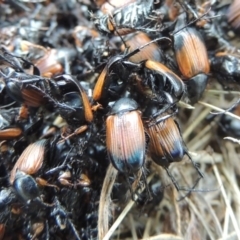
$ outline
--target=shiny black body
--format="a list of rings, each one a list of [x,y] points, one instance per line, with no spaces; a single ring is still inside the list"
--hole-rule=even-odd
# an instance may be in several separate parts
[[[217,56],[212,57],[211,62],[211,68],[213,73],[217,80],[221,83],[222,83],[226,88],[228,84],[234,83],[239,84],[240,72],[240,56],[229,53],[224,53],[224,54]]]
[[[17,171],[14,182],[13,181],[13,186],[18,195],[25,201],[31,200],[34,199],[39,196],[39,189],[37,184],[34,178],[20,171]]]

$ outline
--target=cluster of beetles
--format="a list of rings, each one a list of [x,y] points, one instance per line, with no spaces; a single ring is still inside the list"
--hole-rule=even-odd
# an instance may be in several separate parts
[[[176,189],[182,191],[180,187],[169,169],[171,163],[181,161],[185,155],[191,162],[198,177],[193,189],[204,176],[192,158],[182,136],[181,127],[176,117],[180,101],[193,106],[200,100],[211,81],[217,81],[224,90],[238,89],[240,73],[240,53],[234,43],[238,37],[240,26],[240,1],[154,0],[118,0],[20,1],[1,1],[0,10],[0,239],[98,239],[97,221],[98,217],[98,207],[101,190],[108,166],[112,164],[122,178],[120,185],[115,188],[114,199],[131,190],[131,185],[140,170],[142,174],[141,180],[147,185],[146,178],[149,173],[148,166],[152,161],[164,169]],[[222,131],[235,137],[240,137],[240,129],[236,120],[224,115],[220,119],[219,125]],[[152,201],[151,187],[143,200],[145,205]],[[237,114],[239,110],[237,104],[229,109]]]

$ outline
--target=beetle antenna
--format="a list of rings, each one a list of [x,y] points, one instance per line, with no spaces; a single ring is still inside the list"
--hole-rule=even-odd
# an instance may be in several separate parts
[[[188,24],[183,27],[179,29],[178,29],[170,34],[170,36],[172,36],[184,29],[189,26],[196,22],[200,19],[207,15],[210,11],[211,10],[211,6],[202,16],[198,17],[195,19],[189,22]],[[184,13],[183,13],[182,16],[186,14]]]
[[[183,196],[179,199],[176,201],[180,201],[182,200],[186,197],[190,195],[195,189],[195,188],[199,182],[201,178],[205,177],[204,176],[202,172],[200,171],[199,166],[196,162],[193,161],[189,153],[186,150],[185,154],[188,156],[192,163],[194,167],[197,171],[199,175],[199,176],[196,181],[194,185],[193,185],[191,189],[189,189],[187,194]]]
[[[198,178],[195,183],[190,190],[189,188],[187,193],[188,194],[186,194],[182,196],[177,200],[178,202],[183,200],[183,199],[187,197],[193,192],[194,192],[195,188],[199,182],[201,178],[202,177],[198,177]]]
[[[225,110],[226,111],[220,112],[211,112],[211,114],[215,115],[226,114],[224,113],[229,112],[235,108],[240,102],[240,98],[234,103],[233,104],[233,105]]]
[[[164,167],[164,168],[167,173],[167,174],[170,178],[172,182],[177,190],[178,191],[182,190],[181,189],[176,180],[171,173],[167,167]]]
[[[157,38],[145,44],[129,53],[122,58],[125,59],[129,58],[139,52],[140,52],[140,50],[146,47],[151,44],[159,41],[166,40],[170,42],[171,44],[172,40],[170,38],[166,37],[161,37]]]
[[[195,188],[199,182],[202,177],[203,177],[202,174],[200,176],[196,181],[194,185],[190,189],[188,188],[179,186],[179,185],[176,180],[171,173],[167,167],[164,167],[164,169],[165,169],[173,184],[177,190],[178,191],[187,191],[187,195],[186,193],[185,195],[180,197],[177,201],[181,201],[182,200],[188,196],[193,192],[200,191],[195,189]]]
[[[0,106],[0,109],[3,109],[11,106],[15,104],[16,102],[15,100],[14,102],[7,104],[3,106]]]
[[[111,21],[113,20],[109,18],[109,20],[111,23],[118,36],[119,36],[124,45],[125,49],[128,49],[128,47],[125,42],[123,38],[118,31],[113,21]]]
[[[199,166],[194,160],[193,162],[193,160],[188,152],[186,151],[185,153],[189,158],[191,161],[193,165],[197,171],[200,177],[203,178],[204,176],[202,172],[200,171]]]

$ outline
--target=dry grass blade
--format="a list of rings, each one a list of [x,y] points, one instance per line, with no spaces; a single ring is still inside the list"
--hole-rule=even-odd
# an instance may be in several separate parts
[[[134,221],[132,214],[129,214],[129,219],[131,227],[132,239],[133,240],[137,240],[138,239],[135,226]]]
[[[183,138],[184,140],[188,138],[188,137],[192,132],[199,124],[209,113],[209,110],[207,109],[205,109],[198,117],[195,121],[191,123],[191,126],[190,124],[186,130],[185,130],[183,134]]]
[[[229,140],[235,143],[236,143],[240,144],[240,140],[239,140],[235,138],[229,137],[225,137],[224,140]]]
[[[226,211],[224,220],[223,231],[222,237],[225,238],[228,234],[229,229],[230,215],[229,208],[227,208]],[[228,195],[229,196],[227,196],[229,200],[230,203],[231,201],[231,196],[229,192]]]
[[[147,238],[140,239],[143,240],[183,240],[185,239],[176,235],[170,234],[161,234],[159,235]]]
[[[210,204],[202,195],[198,194],[197,198],[199,199],[201,203],[205,205],[207,208],[207,209],[211,215],[214,223],[215,224],[216,234],[217,232],[219,236],[222,236],[223,232],[221,225],[217,216],[216,213],[213,208]]]
[[[209,133],[215,123],[216,122],[212,123],[211,123],[205,126],[202,130],[203,131],[198,132],[200,133],[198,134],[188,142],[188,148],[194,151],[195,147],[193,150],[193,147],[192,146],[201,140],[203,136],[204,137],[207,133]]]
[[[186,199],[186,200],[190,207],[198,218],[204,227],[209,236],[210,239],[213,240],[215,239],[213,234],[205,220],[201,213],[198,210],[196,205],[195,207],[195,205],[190,199]]]
[[[151,227],[153,223],[152,222],[152,218],[148,218],[148,220],[145,227],[143,237],[143,239],[149,238],[149,233],[151,229]]]
[[[109,240],[112,235],[114,232],[118,227],[127,214],[131,209],[135,203],[133,200],[130,200],[129,202],[120,215],[116,220],[107,233],[104,237],[103,240]]]
[[[213,163],[213,169],[218,182],[220,187],[221,192],[225,202],[227,208],[229,212],[232,223],[237,235],[238,239],[240,239],[240,231],[237,220],[235,217],[234,212],[231,206],[228,197],[227,199],[227,195],[223,185],[222,179],[219,173],[217,166]]]
[[[179,101],[178,104],[180,107],[190,109],[195,109],[195,107],[182,101]]]
[[[204,91],[208,93],[219,94],[233,94],[240,95],[240,92],[238,91],[229,91],[219,90],[211,89],[207,89]]]
[[[237,239],[235,237],[237,236],[236,232],[231,232],[231,233],[223,238],[216,239],[219,240],[228,240]]]
[[[109,228],[109,214],[111,203],[111,199],[110,194],[111,196],[113,186],[115,182],[116,177],[118,172],[117,171],[113,166],[114,165],[110,164],[107,170],[106,174],[102,188],[99,205],[98,224],[98,229],[99,239],[103,239],[107,232]]]

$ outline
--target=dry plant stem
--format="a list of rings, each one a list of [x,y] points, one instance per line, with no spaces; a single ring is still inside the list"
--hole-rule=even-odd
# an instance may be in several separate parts
[[[153,224],[152,229],[155,229],[153,230],[157,233],[155,234],[159,234],[161,233],[160,230],[159,226],[158,226],[161,213],[161,211],[157,211],[157,213],[153,221],[152,220]],[[163,201],[160,201],[160,202],[157,209],[161,209],[161,206]]]
[[[191,151],[195,151],[199,149],[204,149],[204,148],[209,142],[212,137],[212,133],[210,132],[208,133],[203,137],[199,139],[199,142],[197,142],[191,147]]]
[[[116,220],[107,233],[104,237],[103,240],[109,240],[112,235],[120,224],[124,218],[131,209],[135,203],[133,200],[130,200],[124,209]],[[147,183],[149,183],[153,177],[155,175],[154,174],[150,175],[147,179]],[[144,188],[140,190],[139,193],[140,193],[146,188]],[[135,198],[137,199],[138,197],[136,194]]]
[[[189,220],[188,225],[184,236],[186,240],[187,239],[201,240],[202,239],[200,235],[200,234],[197,224],[198,224],[197,221],[198,221],[197,218],[193,212],[194,211],[190,211],[190,222]]]
[[[170,234],[161,234],[159,235],[143,239],[140,240],[184,240],[184,238],[174,235]]]
[[[143,237],[143,239],[149,238],[149,234],[152,226],[153,225],[152,221],[153,219],[149,217],[145,226]]]
[[[213,222],[215,223],[215,227],[216,231],[220,237],[221,235],[222,237],[222,231],[221,226],[215,213],[211,206],[205,199],[201,194],[195,195],[197,194],[192,194],[191,196],[195,198],[194,204],[190,199],[188,200],[187,198],[187,202],[190,201],[192,202],[190,203],[192,208],[194,207],[194,211],[196,216],[202,221],[202,223],[204,222],[203,226],[208,228],[208,230],[206,229],[209,235],[211,236],[212,233],[211,232],[210,227],[209,229],[207,225],[204,225],[206,221],[205,222],[204,217],[200,216],[201,213],[197,210],[197,206],[201,206],[201,204],[203,204],[208,208],[209,212],[212,216]],[[181,176],[184,180],[187,185],[189,185],[189,184],[186,178],[185,174],[182,173],[182,171],[180,171]],[[213,235],[212,238],[213,239],[214,239]],[[199,199],[200,197],[201,199],[201,200]],[[198,213],[198,214],[195,213],[199,212]]]
[[[236,199],[238,199],[238,202],[240,198],[240,191],[238,185],[236,184],[237,182],[237,180],[234,180],[229,174],[224,167],[222,170],[224,174],[224,175],[229,182],[230,186],[231,186],[235,196],[236,196]],[[238,203],[239,205],[239,201]]]
[[[215,93],[220,94],[235,94],[240,95],[240,92],[238,91],[231,91],[217,90],[211,89],[207,90],[206,88],[205,92],[210,93],[212,93],[217,94]]]
[[[204,137],[207,133],[209,133],[216,123],[214,122],[216,121],[212,122],[211,123],[206,125],[203,129],[203,130],[198,133],[195,137],[191,139],[192,140],[188,142],[187,145],[189,149],[192,149],[192,145],[196,143],[197,141],[198,143],[200,138],[201,140],[203,136]]]
[[[223,167],[222,170],[225,177],[228,181],[230,186],[231,186],[231,190],[233,194],[234,192],[232,199],[233,197],[233,200],[235,204],[235,214],[237,219],[240,219],[240,205],[239,201],[240,197],[240,193],[239,186],[236,184],[237,182],[236,178],[234,181],[233,176],[235,174],[229,174],[226,169],[227,168]]]
[[[200,163],[203,164],[211,164],[214,157],[215,162],[218,163],[222,162],[223,161],[223,157],[222,154],[213,152],[211,155],[206,151],[208,150],[201,150],[194,152],[192,151],[188,151],[188,152],[192,158],[194,162]]]
[[[230,112],[226,112],[226,111],[211,104],[200,101],[198,101],[198,103],[209,108],[213,110],[215,110],[219,112],[223,112],[222,113],[230,116],[239,120],[240,120],[240,117]]]
[[[173,204],[176,215],[176,222],[177,234],[180,236],[182,236],[181,221],[181,216],[178,202],[176,201],[177,197],[177,191],[175,187],[173,187],[173,192],[172,190],[173,196]]]
[[[132,240],[137,240],[138,239],[137,236],[136,230],[133,217],[132,214],[129,214],[129,218],[131,229],[132,236]]]
[[[222,139],[227,140],[229,140],[240,145],[240,140],[235,138],[230,137],[226,137]]]
[[[209,110],[207,109],[205,109],[194,122],[192,122],[184,132],[183,135],[183,139],[186,140],[190,134],[191,134],[194,129],[195,131],[195,129],[204,118],[209,114]]]
[[[180,107],[190,109],[195,109],[195,107],[182,101],[179,101],[178,104]]]
[[[106,174],[102,188],[99,205],[98,220],[98,238],[101,240],[106,234],[109,228],[109,209],[111,209],[111,199],[110,194],[111,196],[113,186],[115,182],[116,177],[118,172],[117,171],[113,166],[114,165],[110,164],[107,170]]]
[[[228,186],[226,188],[230,191],[232,198],[232,204],[234,207],[234,211],[235,217],[236,219],[240,219],[240,205],[239,201],[240,197],[240,192],[238,182],[238,180],[236,176],[237,175],[239,174],[238,166],[237,163],[234,163],[233,160],[238,161],[239,157],[237,154],[235,146],[229,142],[228,141],[225,145],[228,158],[225,158],[229,160],[225,161],[225,166],[223,165],[221,165],[222,172],[224,175],[225,179],[227,179]],[[239,221],[238,224],[239,226]]]
[[[240,232],[238,224],[236,219],[232,208],[227,197],[225,189],[224,189],[222,181],[217,167],[214,163],[213,161],[213,169],[221,190],[223,198],[225,202],[226,206],[228,209],[232,223],[237,235],[238,239],[240,239]]]
[[[181,223],[181,218],[180,214],[179,205],[176,199],[177,199],[177,191],[175,187],[171,185],[170,187],[171,191],[171,202],[175,211],[176,220],[173,224],[172,222],[173,228],[178,235],[182,236]],[[153,162],[152,164],[162,180],[164,181],[162,178],[162,170],[163,170],[160,166]]]
[[[185,199],[193,211],[204,227],[209,236],[209,237],[211,240],[215,240],[215,236],[214,238],[213,234],[210,229],[206,222],[206,221],[199,211],[198,210],[194,203],[190,200],[190,199],[186,198]]]
[[[104,237],[104,238],[101,239],[105,240],[109,240],[112,235],[117,228],[120,224],[126,215],[131,209],[133,206],[135,202],[131,200],[130,201],[120,215],[111,227],[107,233]]]
[[[236,236],[236,232],[231,232],[231,233],[226,236],[227,237],[216,239],[219,240],[232,240],[237,238],[235,238]]]
[[[215,223],[215,227],[216,231],[220,237],[223,233],[221,225],[219,221],[218,217],[217,217],[215,212],[211,205],[210,205],[208,201],[205,200],[207,199],[200,194],[197,195],[195,195],[200,203],[205,205],[203,206],[206,206],[209,212],[212,216],[213,222]]]
[[[223,229],[223,232],[222,237],[225,238],[226,238],[226,235],[227,237],[229,231],[228,230],[229,226],[230,214],[229,210],[227,207],[225,214]],[[228,197],[230,203],[231,201],[231,195],[228,191]]]

